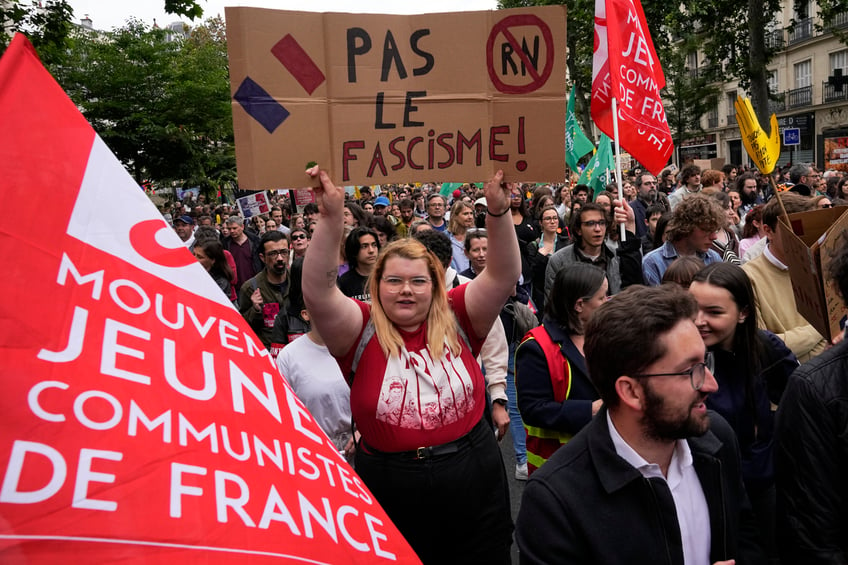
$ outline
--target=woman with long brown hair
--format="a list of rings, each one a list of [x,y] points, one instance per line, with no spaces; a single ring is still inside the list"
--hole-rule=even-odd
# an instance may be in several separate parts
[[[470,228],[474,227],[474,210],[471,204],[469,204],[462,200],[457,200],[451,208],[450,217],[448,224],[448,233],[452,246],[452,258],[451,265],[457,272],[461,272],[465,270],[469,267],[469,261],[465,254],[464,244],[466,231]]]

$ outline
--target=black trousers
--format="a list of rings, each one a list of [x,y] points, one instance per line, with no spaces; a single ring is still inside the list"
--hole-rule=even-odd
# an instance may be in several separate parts
[[[499,447],[490,426],[482,421],[467,435],[469,441],[457,453],[420,460],[392,454],[365,453],[365,449],[356,449],[356,470],[391,519],[424,563],[491,564],[509,564],[513,525],[511,518],[508,483]]]

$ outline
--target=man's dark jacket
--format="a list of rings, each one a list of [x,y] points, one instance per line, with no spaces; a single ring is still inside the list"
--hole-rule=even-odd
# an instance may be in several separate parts
[[[673,499],[666,482],[659,478],[648,479],[616,453],[608,428],[606,410],[602,409],[587,427],[556,453],[532,476],[525,489],[516,525],[516,537],[522,564],[555,563],[613,565],[622,564],[683,565],[683,547]],[[737,565],[766,563],[742,481],[738,449],[732,429],[719,414],[710,411],[711,427],[704,436],[688,439],[694,465],[708,505],[711,525],[711,547],[709,563],[736,558]]]
[[[250,248],[254,272],[254,276],[264,269],[264,264],[259,254],[262,250],[260,246],[261,245],[261,241],[260,237],[251,232],[245,230],[244,233],[247,236]],[[228,236],[221,241],[224,249],[231,252],[231,247],[235,245],[232,237]],[[244,281],[239,277],[238,285],[240,285],[251,277],[247,277]]]
[[[791,376],[777,412],[775,461],[778,492],[778,539],[783,563],[824,564],[848,564],[848,457],[848,339],[844,341],[799,367]]]

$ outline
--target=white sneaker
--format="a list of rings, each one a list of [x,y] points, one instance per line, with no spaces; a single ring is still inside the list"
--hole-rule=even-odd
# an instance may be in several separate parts
[[[522,464],[517,464],[515,468],[515,479],[521,481],[528,481],[528,467],[526,462]]]

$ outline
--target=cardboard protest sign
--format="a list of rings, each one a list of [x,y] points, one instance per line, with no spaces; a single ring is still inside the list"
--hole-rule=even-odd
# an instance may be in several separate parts
[[[823,336],[831,341],[840,331],[845,322],[845,310],[843,300],[831,285],[827,275],[829,261],[845,243],[845,234],[848,230],[848,207],[841,206],[836,208],[816,210],[788,215],[792,227],[779,220],[778,225],[789,268],[797,310]]]
[[[315,202],[315,198],[314,193],[310,190],[303,189],[299,189],[294,191],[295,195],[294,201],[297,206],[303,206],[311,202]]]
[[[511,10],[404,16],[293,12],[251,8],[226,8],[227,31],[239,188],[256,190],[282,186],[301,187],[309,181],[304,172],[310,162],[318,162],[339,185],[427,181],[485,181],[500,167],[509,180],[562,181],[565,177],[565,6],[552,6]]]
[[[236,202],[242,217],[246,218],[269,213],[271,206],[266,193],[264,192],[260,192],[237,198]]]
[[[0,191],[4,202],[26,203],[0,219],[0,257],[6,273],[0,280],[0,329],[3,361],[0,365],[0,563],[200,562],[207,563],[353,563],[418,562],[413,553],[371,495],[290,390],[259,341],[45,69],[24,37],[17,35],[0,61],[0,118],[5,134],[0,140]]]

